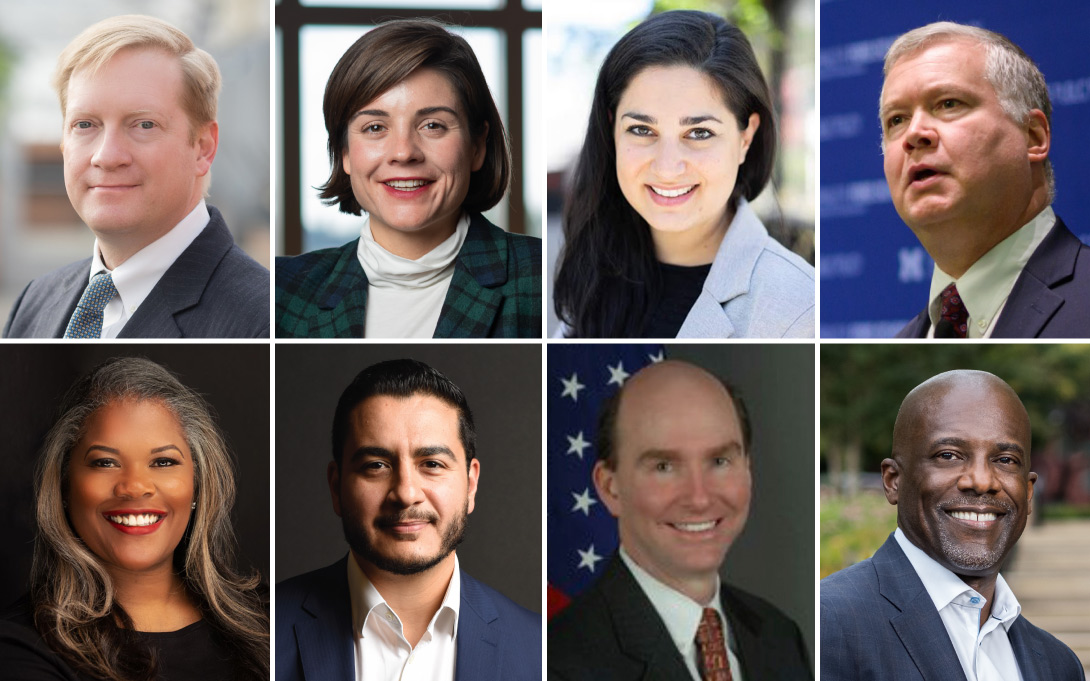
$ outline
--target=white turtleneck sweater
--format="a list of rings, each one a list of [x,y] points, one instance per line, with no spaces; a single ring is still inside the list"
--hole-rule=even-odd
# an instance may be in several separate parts
[[[428,253],[414,261],[392,254],[375,241],[370,228],[369,215],[365,213],[357,255],[368,281],[364,336],[368,338],[429,338],[433,336],[455,267],[455,261],[468,232],[469,218],[463,214],[456,226],[454,234]]]

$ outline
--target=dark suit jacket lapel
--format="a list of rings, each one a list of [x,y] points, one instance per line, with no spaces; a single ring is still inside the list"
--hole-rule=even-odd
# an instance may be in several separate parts
[[[684,661],[657,612],[619,556],[615,556],[598,584],[609,607],[615,637],[621,650],[630,657],[645,664],[642,677],[643,681],[692,681]]]
[[[495,288],[507,282],[508,248],[503,233],[495,234],[483,217],[473,213],[466,239],[458,255],[454,273],[440,315],[434,335],[437,338],[487,337],[504,300],[504,295]]]
[[[1046,324],[1064,303],[1064,298],[1051,289],[1073,276],[1080,245],[1079,241],[1058,217],[1056,223],[1031,257],[1016,281],[994,330],[993,337],[1038,337]]]
[[[87,259],[73,277],[67,277],[65,281],[59,283],[53,296],[54,302],[42,306],[43,311],[48,310],[47,316],[40,325],[41,331],[40,337],[59,338],[63,337],[70,319],[83,292],[89,282],[90,264],[91,260]]]
[[[118,338],[184,337],[185,333],[176,320],[175,315],[198,304],[214,272],[233,245],[233,240],[220,214],[210,207],[210,221],[196,238],[163,275],[136,312],[118,334]]]
[[[914,318],[903,328],[896,334],[896,338],[925,338],[931,323],[926,309]]]
[[[768,659],[761,641],[762,618],[755,612],[733,597],[724,583],[721,587],[721,602],[728,619],[731,632],[738,648],[739,662],[742,668],[744,679],[775,679],[780,671],[780,660]]]
[[[319,288],[314,298],[318,312],[306,320],[312,336],[316,330],[319,337],[346,337],[363,338],[368,281],[357,256],[358,243],[358,238],[342,247],[337,260],[329,275]]]
[[[461,586],[460,609],[458,623],[455,681],[500,681],[497,659],[501,623],[495,607],[486,593],[480,589],[478,583],[463,571],[461,571]]]
[[[1008,631],[1008,636],[1024,681],[1047,681],[1050,677],[1045,654],[1036,645],[1028,634],[1029,629],[1026,625],[1025,619],[1020,616],[1014,623]]]
[[[881,595],[902,612],[890,619],[890,623],[923,677],[927,681],[966,681],[961,665],[942,620],[922,582],[892,534],[874,556],[872,563],[877,573]]]
[[[328,572],[328,578],[321,581],[322,585],[304,600],[301,607],[312,619],[301,618],[295,625],[295,634],[302,667],[306,681],[354,681],[355,677],[350,595],[348,587],[346,558],[323,570]]]

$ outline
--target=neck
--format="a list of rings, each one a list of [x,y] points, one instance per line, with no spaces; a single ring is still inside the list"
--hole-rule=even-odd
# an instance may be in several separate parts
[[[109,570],[114,588],[114,598],[132,619],[134,628],[138,631],[175,631],[201,619],[199,611],[192,602],[181,577],[173,572],[172,567],[168,564],[152,570],[138,572],[115,568]]]
[[[1022,211],[1015,213],[998,211],[966,220],[960,219],[913,228],[922,245],[941,270],[957,280],[976,262],[993,248],[1028,223],[1048,205],[1047,187],[1041,186],[1036,189]]]
[[[734,217],[733,211],[728,210],[721,221],[715,223],[709,228],[692,228],[679,231],[650,230],[657,260],[661,263],[682,266],[695,266],[709,264],[713,262],[724,237]]]
[[[456,214],[441,224],[417,231],[407,232],[392,228],[375,220],[373,216],[370,221],[371,232],[375,242],[394,255],[411,260],[417,260],[433,250],[454,234],[460,215]]]
[[[415,648],[432,618],[439,609],[450,583],[454,571],[455,553],[451,553],[439,563],[425,571],[411,575],[400,575],[381,570],[353,552],[353,558],[357,564],[389,606],[398,616],[402,623],[406,640]]]
[[[677,575],[669,574],[654,567],[652,563],[641,558],[638,551],[633,553],[626,545],[625,550],[632,561],[655,579],[699,604],[703,606],[709,606],[716,594],[718,576],[716,572],[684,575]]]

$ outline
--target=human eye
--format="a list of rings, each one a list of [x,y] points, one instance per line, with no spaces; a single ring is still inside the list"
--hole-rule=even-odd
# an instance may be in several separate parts
[[[151,463],[151,467],[156,468],[163,468],[181,465],[183,463],[180,459],[173,457],[156,457]]]
[[[945,109],[952,109],[957,107],[960,103],[960,101],[952,98],[945,98],[940,103],[940,108]]]
[[[72,123],[71,128],[78,131],[88,130],[93,127],[93,122],[86,120],[78,120]]]
[[[441,121],[434,120],[427,121],[421,126],[423,130],[430,131],[444,131],[448,129],[447,125]]]
[[[957,453],[949,450],[944,450],[937,452],[934,456],[934,458],[944,461],[953,461],[958,457]]]
[[[362,127],[362,132],[365,134],[375,135],[383,132],[387,129],[383,124],[377,123],[370,123]]]
[[[661,473],[666,473],[670,472],[674,470],[674,466],[672,462],[667,460],[660,460],[654,463],[654,471]]]
[[[715,136],[714,132],[706,128],[696,128],[686,133],[685,137],[694,140],[701,141],[710,139]]]
[[[137,123],[137,127],[143,130],[150,130],[154,129],[158,127],[155,122],[148,120],[142,120]]]
[[[996,458],[996,462],[1002,465],[1006,465],[1008,466],[1012,465],[1016,466],[1020,464],[1020,460],[1016,457],[1008,454],[1003,454]]]
[[[93,468],[115,468],[119,467],[119,463],[115,459],[108,457],[99,457],[88,462],[88,465]]]
[[[443,461],[435,459],[427,459],[422,462],[421,465],[424,470],[430,472],[439,472],[446,470],[447,466]]]
[[[627,128],[626,132],[638,137],[650,137],[654,135],[654,132],[648,127],[644,125],[632,125]]]
[[[901,114],[894,114],[887,117],[885,127],[887,131],[892,129],[900,125],[905,121],[905,117]]]

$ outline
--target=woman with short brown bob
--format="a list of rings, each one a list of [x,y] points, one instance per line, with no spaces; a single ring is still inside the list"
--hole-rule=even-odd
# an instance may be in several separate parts
[[[363,216],[360,238],[341,247],[276,260],[277,337],[540,337],[540,239],[505,233],[480,214],[498,203],[508,187],[511,162],[505,131],[481,69],[469,45],[435,21],[418,19],[391,21],[365,34],[342,56],[328,80],[323,104],[332,174],[319,195],[342,212]]]

